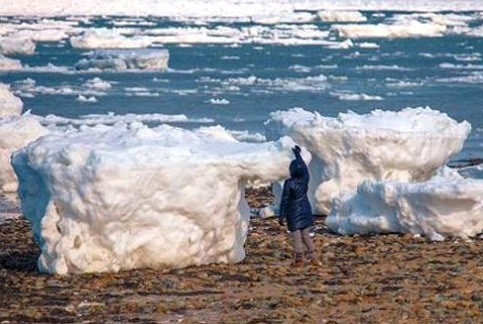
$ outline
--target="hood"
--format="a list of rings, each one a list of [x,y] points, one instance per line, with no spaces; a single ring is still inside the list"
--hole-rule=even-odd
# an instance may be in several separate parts
[[[289,168],[290,172],[290,176],[293,178],[298,178],[302,177],[303,173],[303,166],[299,161],[295,160],[294,159],[291,163]]]

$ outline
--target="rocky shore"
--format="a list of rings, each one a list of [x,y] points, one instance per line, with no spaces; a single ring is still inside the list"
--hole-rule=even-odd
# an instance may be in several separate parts
[[[246,244],[247,258],[239,264],[217,264],[173,270],[144,269],[114,273],[77,275],[62,277],[39,273],[35,264],[40,251],[33,241],[30,224],[23,219],[9,219],[0,223],[0,323],[52,322],[59,323],[102,323],[125,322],[160,323],[439,323],[483,323],[483,240],[481,235],[471,241],[451,240],[432,242],[424,238],[398,234],[366,236],[340,236],[329,232],[323,225],[323,217],[318,217],[314,240],[319,250],[322,266],[291,267],[291,244],[285,229],[280,227],[275,219],[253,219]],[[251,208],[258,208],[272,201],[270,189],[247,190],[247,199]]]

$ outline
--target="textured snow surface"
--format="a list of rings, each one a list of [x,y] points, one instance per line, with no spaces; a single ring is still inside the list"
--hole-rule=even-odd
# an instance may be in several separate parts
[[[15,200],[18,183],[17,178],[11,165],[11,154],[39,137],[48,133],[47,129],[41,125],[38,121],[29,115],[17,116],[10,116],[0,117],[0,194],[6,195],[10,199]]]
[[[397,112],[377,110],[365,115],[359,115],[355,113],[340,113],[337,118],[324,117],[317,113],[312,113],[300,108],[272,113],[270,120],[266,122],[267,138],[273,140],[283,135],[289,136],[312,153],[313,158],[309,168],[312,175],[308,194],[316,213],[329,214],[332,199],[348,193],[354,193],[358,185],[367,179],[378,180],[392,179],[406,182],[427,181],[439,167],[443,166],[452,155],[460,151],[471,129],[470,124],[466,121],[459,123],[444,114],[426,107],[427,108],[407,108]]]
[[[460,179],[454,180],[439,178],[427,182],[413,183],[406,183],[394,181],[372,182],[368,181],[361,184],[357,190],[357,194],[348,199],[335,203],[330,214],[326,220],[327,226],[332,230],[341,234],[392,233],[390,232],[419,234],[427,236],[433,240],[441,240],[449,236],[454,236],[466,239],[483,232],[483,181],[474,179]]]
[[[288,166],[292,158],[293,141],[286,137],[277,142],[254,144],[239,142],[221,127],[205,127],[193,132],[164,125],[150,129],[139,123],[125,124],[119,123],[113,126],[81,127],[80,131],[69,131],[64,134],[50,134],[16,152],[12,161],[20,183],[19,192],[24,216],[32,222],[34,235],[42,251],[38,264],[41,271],[60,274],[110,271],[146,267],[181,267],[218,262],[239,262],[245,257],[244,245],[249,217],[249,209],[244,197],[244,188],[248,180],[278,181],[288,177]]]
[[[0,83],[0,117],[4,116],[19,115],[21,114],[23,106],[22,100],[14,95],[10,90],[10,86],[2,83]]]

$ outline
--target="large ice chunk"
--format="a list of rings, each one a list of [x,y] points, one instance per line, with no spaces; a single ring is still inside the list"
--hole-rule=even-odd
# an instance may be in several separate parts
[[[22,116],[5,116],[0,118],[0,195],[4,195],[12,200],[16,200],[16,193],[18,185],[18,182],[11,164],[11,154],[39,137],[48,133],[48,130],[44,127],[35,119],[27,114]]]
[[[14,37],[0,37],[0,54],[8,55],[11,54],[19,54],[30,55],[34,54],[35,50],[35,44],[30,38]]]
[[[20,60],[14,59],[9,58],[1,54],[0,55],[0,71],[11,70],[20,70],[22,67]]]
[[[307,148],[314,155],[309,167],[311,175],[309,193],[315,212],[326,214],[330,211],[330,204],[332,199],[348,193],[354,193],[361,182],[367,179],[379,180],[390,179],[411,182],[428,180],[436,170],[447,162],[448,158],[460,150],[471,129],[470,124],[466,121],[459,123],[444,114],[426,107],[427,108],[407,108],[397,112],[377,110],[365,115],[359,115],[355,113],[340,113],[337,118],[324,117],[317,113],[311,113],[300,108],[272,113],[270,120],[266,122],[267,139],[272,140],[283,135],[291,136],[298,144]]]
[[[354,39],[355,38],[399,38],[422,37],[438,37],[444,35],[447,29],[447,26],[436,23],[422,23],[415,20],[407,22],[402,22],[393,25],[383,24],[372,25],[370,24],[356,24],[334,25],[330,28],[336,31],[340,36]]]
[[[126,50],[119,49],[117,50],[99,50],[90,53],[88,58],[80,60],[75,66],[77,70],[108,70],[115,71],[138,70],[152,70],[157,71],[162,70],[166,70],[168,66],[169,54],[168,50],[164,49],[148,49]]]
[[[325,10],[317,12],[318,17],[324,22],[366,22],[367,18],[363,14],[358,11],[344,11],[328,10]]]
[[[181,267],[218,262],[239,262],[245,257],[244,245],[249,217],[249,209],[244,196],[244,188],[247,180],[276,181],[288,177],[288,165],[293,157],[290,149],[295,143],[287,137],[275,142],[257,144],[238,142],[221,127],[203,128],[197,131],[189,131],[164,125],[151,129],[139,123],[108,126],[83,127],[78,131],[47,135],[14,154],[13,164],[20,181],[19,193],[24,216],[32,222],[34,235],[42,251],[38,264],[41,271],[60,274],[110,271],[146,267]]]
[[[94,49],[113,49],[117,48],[122,49],[131,49],[144,48],[150,46],[152,42],[148,37],[139,36],[129,37],[124,36],[115,30],[102,28],[94,30],[86,30],[82,35],[70,37],[70,42],[73,48]]]
[[[426,235],[434,240],[440,240],[448,236],[457,236],[465,239],[483,232],[483,181],[472,179],[451,179],[439,178],[427,182],[417,183],[406,183],[395,181],[374,182],[370,181],[363,182],[357,189],[357,194],[349,198],[335,203],[326,221],[329,228],[341,234],[396,233],[410,233]]]
[[[14,95],[10,90],[10,86],[6,84],[0,83],[0,117],[5,116],[16,115],[20,115],[22,111],[23,107],[23,103],[21,99]]]

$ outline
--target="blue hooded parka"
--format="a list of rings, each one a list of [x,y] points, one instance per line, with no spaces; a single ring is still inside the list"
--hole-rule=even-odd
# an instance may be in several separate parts
[[[314,225],[314,221],[311,207],[307,195],[309,179],[309,173],[306,165],[300,154],[300,150],[297,146],[297,149],[293,150],[295,154],[295,158],[291,163],[289,168],[291,177],[284,182],[281,200],[279,217],[282,219],[287,219],[287,224],[289,231],[301,230]]]

